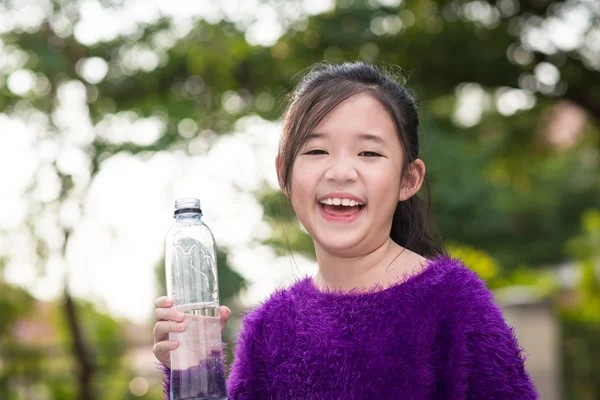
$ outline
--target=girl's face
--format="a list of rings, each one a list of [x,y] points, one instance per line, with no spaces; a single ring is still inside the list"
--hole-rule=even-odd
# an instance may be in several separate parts
[[[382,245],[389,237],[393,214],[399,200],[405,200],[405,192],[402,188],[402,176],[403,152],[394,123],[383,106],[369,94],[360,94],[347,99],[330,112],[317,127],[294,161],[290,195],[293,206],[301,222],[314,240],[317,247],[337,255],[349,257],[365,254]]]

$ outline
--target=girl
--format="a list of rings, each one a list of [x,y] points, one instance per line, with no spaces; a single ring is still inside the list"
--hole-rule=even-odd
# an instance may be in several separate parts
[[[415,103],[402,86],[370,65],[360,62],[315,67],[299,84],[284,115],[283,133],[276,165],[281,188],[291,201],[297,216],[314,241],[319,272],[277,292],[245,317],[228,383],[229,397],[237,399],[537,399],[535,388],[526,371],[518,343],[484,283],[459,261],[444,255],[442,246],[427,231],[417,194],[424,181],[425,165],[419,158],[418,128],[419,122]],[[173,302],[164,297],[157,299],[154,354],[167,367],[169,352],[178,345],[168,341],[168,333],[183,330],[183,315],[170,308]],[[228,319],[229,310],[222,307],[222,323]]]

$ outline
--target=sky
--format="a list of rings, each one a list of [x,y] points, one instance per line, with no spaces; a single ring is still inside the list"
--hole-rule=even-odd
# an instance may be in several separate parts
[[[252,116],[238,121],[233,133],[210,142],[199,139],[192,142],[189,155],[176,152],[161,152],[145,158],[120,153],[104,161],[96,178],[90,183],[85,171],[90,161],[84,149],[97,134],[114,143],[132,142],[150,144],[162,134],[164,127],[158,118],[139,118],[131,113],[109,115],[97,125],[92,124],[87,114],[85,91],[81,82],[73,81],[61,86],[58,93],[59,105],[51,117],[61,134],[50,132],[48,116],[17,105],[10,116],[0,113],[0,231],[8,233],[0,244],[0,253],[12,256],[5,270],[5,280],[28,289],[41,300],[59,297],[66,275],[74,295],[91,300],[111,314],[141,322],[151,319],[154,299],[161,294],[156,291],[155,266],[162,256],[164,237],[171,224],[174,200],[183,197],[200,197],[205,215],[204,220],[213,231],[218,244],[228,250],[231,265],[249,281],[248,290],[242,294],[241,300],[250,306],[264,298],[276,288],[291,282],[300,275],[314,273],[316,263],[296,255],[294,265],[289,257],[277,257],[272,249],[259,243],[271,234],[269,226],[262,219],[262,209],[253,193],[264,185],[277,189],[274,161],[281,125]],[[81,0],[81,20],[74,25],[65,16],[55,15],[50,22],[54,29],[89,45],[121,35],[134,35],[140,24],[150,23],[162,15],[178,21],[172,37],[158,40],[165,46],[188,32],[197,17],[213,21],[226,17],[245,30],[249,43],[267,45],[274,43],[284,30],[273,9],[256,0],[191,1],[185,0],[127,0],[120,11],[101,8],[97,0]],[[34,225],[35,233],[47,239],[51,248],[57,251],[62,245],[58,224],[75,224],[65,259],[50,257],[41,274],[36,268],[36,250],[24,224],[24,218],[36,204],[51,204],[58,194],[58,178],[50,163],[55,162],[60,171],[72,174],[77,187],[91,187],[64,202],[60,208],[39,210]],[[477,84],[467,84],[457,88],[456,123],[465,126],[475,125],[491,101],[505,116],[534,105],[535,96],[521,89],[502,88],[492,100]],[[575,9],[562,20],[554,19],[538,29],[531,29],[524,39],[532,46],[570,50],[579,43],[590,19]],[[18,51],[9,52],[0,39],[0,86],[6,84],[15,94],[48,90],[48,82],[24,68],[26,60]],[[0,33],[19,27],[33,30],[51,12],[47,0],[19,0],[20,11],[10,13],[0,7]],[[299,2],[281,2],[280,12],[290,17],[321,12],[332,7],[333,1],[304,0]],[[98,59],[89,59],[81,64],[80,75],[91,83],[102,81],[107,73],[106,63]],[[534,70],[534,78],[550,87],[560,79],[557,69],[547,62]],[[189,119],[178,127],[183,135],[195,135],[197,128]],[[138,48],[131,60],[145,58],[143,65],[152,65],[152,54]],[[600,29],[589,43],[600,51]],[[234,109],[239,98],[231,95],[226,104]],[[398,0],[376,0],[383,4],[398,5]],[[77,204],[83,198],[83,213],[79,212]]]

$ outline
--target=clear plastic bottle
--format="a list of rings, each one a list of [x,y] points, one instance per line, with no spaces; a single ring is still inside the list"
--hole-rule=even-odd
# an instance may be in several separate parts
[[[167,234],[165,246],[165,265],[168,296],[174,298],[174,307],[185,314],[186,330],[181,333],[170,333],[170,340],[178,340],[181,345],[170,353],[171,381],[170,400],[227,399],[221,334],[218,309],[219,305],[218,284],[215,240],[211,231],[201,220],[202,214],[199,199],[176,199],[174,216],[175,222]]]

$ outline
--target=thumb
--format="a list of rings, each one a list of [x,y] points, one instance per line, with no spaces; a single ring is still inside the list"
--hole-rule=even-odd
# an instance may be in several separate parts
[[[227,322],[231,315],[231,311],[228,307],[224,306],[220,306],[219,308],[220,322],[221,330],[223,330]]]

